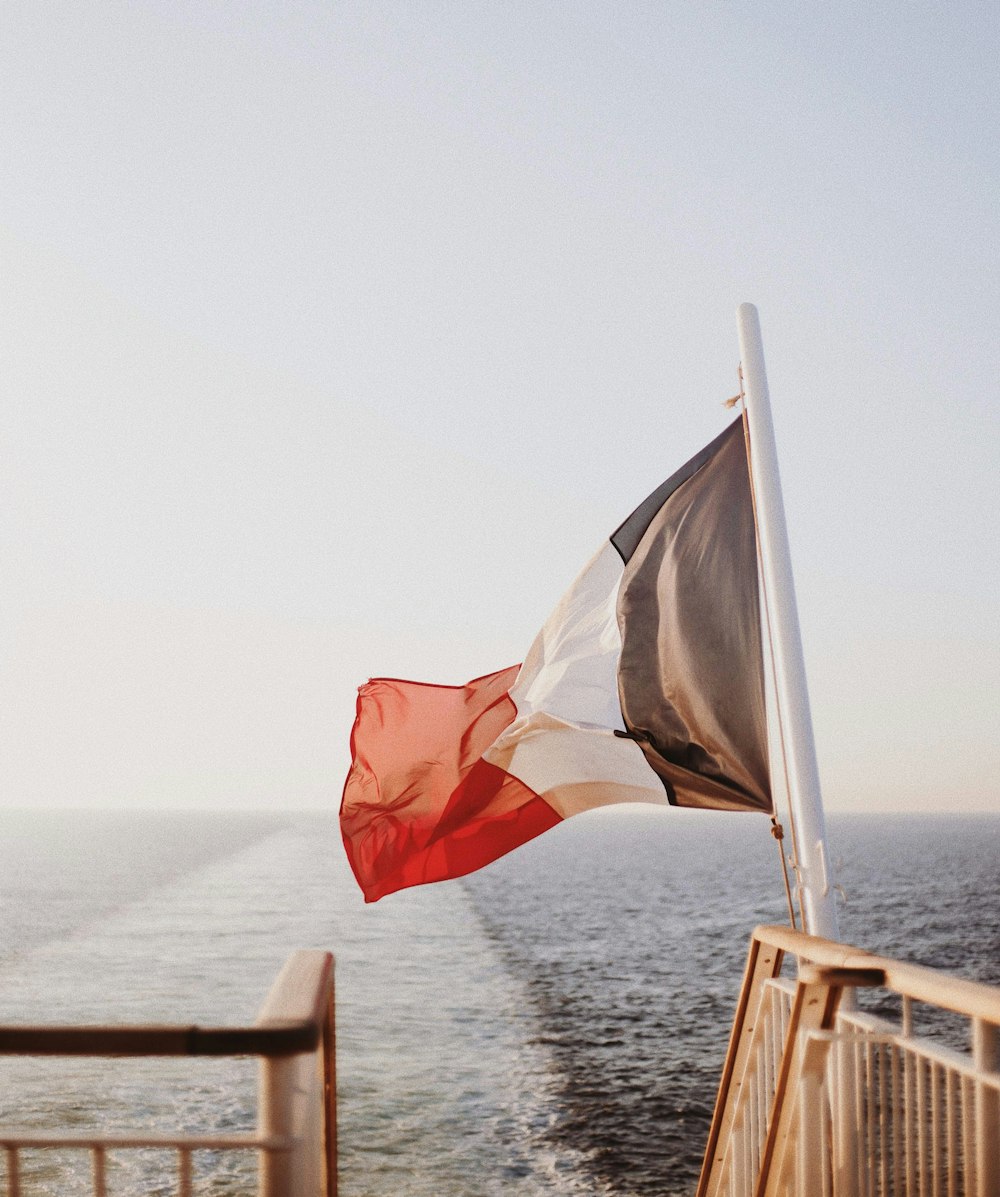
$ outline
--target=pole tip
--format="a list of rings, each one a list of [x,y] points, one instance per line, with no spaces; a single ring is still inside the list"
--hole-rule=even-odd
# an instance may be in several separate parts
[[[743,318],[754,317],[758,316],[757,308],[753,303],[745,302],[739,305],[737,309],[737,316]]]

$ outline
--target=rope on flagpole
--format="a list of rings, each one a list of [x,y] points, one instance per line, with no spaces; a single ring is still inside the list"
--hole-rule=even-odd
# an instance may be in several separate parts
[[[793,931],[798,929],[795,913],[788,869],[788,864],[783,847],[784,831],[783,827],[776,816],[771,816],[771,834],[778,846],[782,869],[782,874],[790,922]]]
[[[725,406],[730,408],[740,403],[750,484],[751,502],[755,533],[755,545],[764,609],[764,621],[768,643],[768,651],[773,691],[776,696],[778,690],[769,596],[764,575],[748,419],[746,406],[742,365],[738,365],[739,394],[725,401]],[[790,801],[790,780],[784,723],[780,703],[774,702],[777,719],[778,740],[784,778],[788,821],[791,832],[792,862],[796,877],[796,893],[802,925],[805,927],[796,825]],[[776,816],[772,816],[771,833],[778,846],[790,922],[793,929],[798,929],[786,855],[783,847],[784,829]]]

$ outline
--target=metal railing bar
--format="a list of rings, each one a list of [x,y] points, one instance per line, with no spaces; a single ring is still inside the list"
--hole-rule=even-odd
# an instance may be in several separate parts
[[[891,1094],[893,1158],[893,1192],[902,1193],[904,1170],[904,1142],[905,1138],[903,1124],[903,1073],[902,1056],[897,1042],[892,1041],[888,1044],[891,1054]]]
[[[179,1180],[178,1197],[193,1197],[193,1158],[191,1149],[181,1147],[178,1152],[178,1172]]]
[[[926,1184],[928,1148],[926,1120],[923,1114],[927,1106],[926,1077],[926,1062],[915,1053],[915,1101],[914,1112],[916,1124],[916,1163],[918,1179],[918,1197],[928,1197]]]
[[[104,1147],[99,1145],[91,1146],[92,1180],[94,1197],[107,1197],[106,1176],[106,1155]]]
[[[887,1057],[890,1053],[885,1044],[875,1044],[878,1078],[878,1131],[880,1147],[879,1162],[880,1194],[885,1195],[889,1190],[889,1154],[890,1134],[889,1111],[889,1065]]]
[[[185,1150],[242,1150],[285,1151],[293,1147],[293,1140],[283,1136],[238,1135],[206,1136],[103,1134],[18,1133],[0,1132],[0,1146],[7,1152],[9,1165],[10,1155],[26,1149],[44,1149],[53,1148],[108,1151],[126,1149],[156,1148]]]
[[[932,1197],[946,1197],[947,1177],[946,1107],[946,1096],[948,1073],[933,1061],[930,1066],[932,1090]]]
[[[957,1077],[949,1072],[945,1074],[945,1132],[947,1163],[947,1197],[957,1197],[958,1179],[957,1165],[958,1157],[958,1141],[956,1111],[956,1088],[960,1083]]]
[[[963,1168],[963,1190],[967,1193],[973,1193],[975,1169],[975,1134],[974,1105],[974,1083],[971,1078],[963,1077],[960,1080],[962,1134]]]
[[[865,1161],[875,1159],[877,1139],[876,1116],[876,1104],[872,1097],[876,1090],[876,1047],[867,1041],[862,1048],[864,1064],[864,1082],[863,1093],[858,1093],[866,1121],[867,1149],[864,1154]],[[877,1172],[875,1168],[866,1167],[859,1152],[859,1168],[866,1183],[866,1189],[870,1197],[874,1197]]]
[[[273,1057],[314,1052],[320,1041],[321,1025],[310,1022],[266,1026],[209,1028],[190,1026],[131,1025],[127,1026],[0,1026],[0,1055],[133,1057],[148,1056],[250,1056]]]
[[[7,1192],[7,1197],[21,1197],[20,1157],[17,1147],[5,1145]]]

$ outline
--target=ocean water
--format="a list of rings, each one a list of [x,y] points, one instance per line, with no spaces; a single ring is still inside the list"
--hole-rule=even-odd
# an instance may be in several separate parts
[[[211,1023],[250,1022],[288,952],[307,945],[336,953],[341,1191],[345,1197],[490,1197],[501,1194],[647,1197],[692,1193],[752,925],[786,920],[777,851],[764,818],[632,808],[597,812],[571,821],[468,879],[404,892],[365,907],[345,864],[333,815],[5,813],[0,838],[0,1022],[170,1021]],[[842,937],[865,947],[1000,984],[1000,817],[830,818],[831,844],[847,900],[841,911]],[[65,1061],[0,1058],[0,1125],[46,1129],[249,1130],[254,1123],[256,1073],[252,1061]],[[56,1159],[29,1156],[30,1194],[86,1192],[87,1161],[70,1153]],[[112,1157],[112,1193],[170,1194],[157,1153]],[[201,1161],[196,1192],[234,1195],[252,1190],[252,1171],[241,1157],[222,1153]]]

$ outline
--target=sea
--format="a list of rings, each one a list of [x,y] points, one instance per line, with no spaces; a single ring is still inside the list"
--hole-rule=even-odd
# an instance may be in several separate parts
[[[397,893],[366,907],[346,864],[334,814],[9,812],[0,815],[0,1024],[113,1022],[250,1023],[287,955],[299,946],[330,949],[336,957],[341,1197],[666,1197],[693,1193],[751,930],[758,922],[788,922],[778,847],[762,817],[631,807],[580,815],[469,878]],[[841,938],[866,948],[1000,985],[1000,816],[829,816],[829,837],[841,889]],[[69,1060],[2,1058],[0,1062],[0,1126],[47,1131],[94,1129],[226,1133],[253,1129],[256,1069],[249,1060]],[[121,1197],[175,1193],[169,1158],[148,1150],[111,1155],[109,1191]],[[25,1153],[25,1195],[89,1193],[89,1165],[81,1153]],[[221,1197],[253,1192],[253,1169],[244,1156],[219,1151],[198,1160],[195,1192]]]

